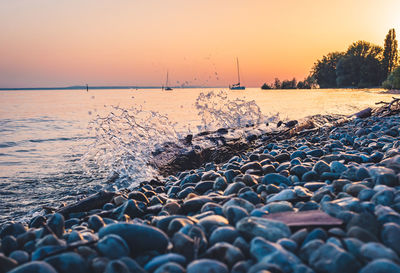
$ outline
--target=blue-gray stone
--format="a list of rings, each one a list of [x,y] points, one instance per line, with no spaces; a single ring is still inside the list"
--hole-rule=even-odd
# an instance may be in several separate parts
[[[231,194],[238,193],[240,189],[241,189],[247,186],[242,182],[236,182],[229,184],[227,188],[225,189],[224,194],[226,196]]]
[[[400,266],[389,260],[385,259],[378,259],[369,263],[358,272],[361,273],[396,273],[400,272]]]
[[[272,202],[262,207],[262,208],[270,213],[275,213],[279,212],[292,211],[294,210],[292,204],[289,202],[285,201],[282,201],[278,202]]]
[[[2,226],[2,228],[0,231],[0,237],[1,239],[8,235],[11,235],[17,238],[20,235],[26,232],[26,228],[23,224],[18,222],[19,223],[10,222],[12,223],[8,223]]]
[[[311,255],[309,259],[309,264],[316,270],[322,272],[332,272],[350,273],[357,272],[361,267],[361,265],[355,257],[351,254],[347,252],[335,245],[330,243],[326,243],[320,247],[313,253]]]
[[[114,259],[119,258],[125,256],[129,256],[130,250],[126,242],[119,236],[115,234],[109,234],[101,239],[97,244],[97,248],[102,255],[108,257],[106,258]]]
[[[119,260],[113,260],[108,263],[105,269],[104,273],[130,273],[129,269],[126,265],[126,264]]]
[[[211,234],[209,240],[210,245],[214,245],[215,243],[222,242],[233,243],[238,236],[240,235],[238,231],[233,227],[229,226],[223,226],[225,227],[220,227],[214,230]]]
[[[290,157],[292,159],[299,158],[303,159],[306,158],[306,153],[304,151],[300,150],[297,150],[291,154]]]
[[[223,273],[227,273],[229,272],[228,267],[224,264],[216,260],[208,259],[199,259],[193,261],[188,265],[187,269],[187,273],[201,273],[206,272]]]
[[[338,161],[332,161],[330,164],[330,168],[331,172],[336,173],[340,173],[345,172],[348,168],[342,163]]]
[[[225,216],[228,220],[231,225],[235,225],[239,220],[245,217],[249,216],[249,214],[244,208],[237,206],[232,205],[227,208],[224,214]]]
[[[67,273],[71,272],[78,273],[84,273],[88,271],[86,263],[84,259],[79,255],[73,252],[67,252],[65,253],[59,254],[45,259],[45,263],[46,262],[53,266],[58,272],[63,273]]]
[[[250,191],[246,191],[248,192],[241,193],[238,197],[240,198],[248,201],[254,205],[256,205],[260,203],[261,201],[260,197],[258,196],[256,192]]]
[[[212,215],[202,218],[198,223],[198,225],[202,227],[206,232],[208,234],[214,230],[215,229],[221,226],[225,226],[229,224],[228,220],[224,217],[219,215]]]
[[[273,184],[277,185],[284,184],[289,185],[291,184],[290,180],[286,177],[282,175],[274,173],[269,173],[271,174],[267,174],[263,177],[262,182],[264,184]]]
[[[290,173],[291,175],[295,175],[299,178],[301,178],[304,174],[305,173],[310,170],[307,169],[307,168],[302,165],[297,165],[295,166],[290,169]]]
[[[281,201],[289,201],[294,200],[298,197],[293,189],[284,189],[278,193],[268,198],[267,201],[268,203],[272,202]]]
[[[309,182],[305,184],[304,183],[304,188],[308,189],[309,191],[314,192],[321,188],[322,187],[327,185],[323,182]]]
[[[7,256],[13,251],[18,249],[18,244],[17,240],[14,236],[10,235],[6,235],[1,241],[0,250]]]
[[[307,155],[309,155],[315,157],[320,157],[324,155],[324,154],[323,150],[319,149],[316,149],[312,150],[308,152],[307,151]]]
[[[319,179],[319,175],[314,171],[308,171],[302,175],[301,180],[302,181],[306,182],[317,181]]]
[[[382,205],[386,206],[391,205],[395,197],[394,192],[392,189],[389,188],[376,192],[371,199],[371,203],[372,202],[378,205]]]
[[[275,242],[280,239],[285,237],[289,237],[291,234],[290,230],[288,226],[282,222],[263,218],[253,217],[247,217],[240,220],[236,225],[236,229],[240,232],[246,237],[250,239],[255,238],[253,237],[259,236],[264,238],[270,241]]]
[[[315,239],[315,240],[310,241],[302,246],[300,249],[299,253],[299,257],[303,260],[305,261],[309,261],[310,256],[319,248],[323,245],[324,245],[324,241],[323,241],[319,239]]]
[[[283,247],[287,250],[293,253],[295,253],[298,247],[297,243],[294,241],[290,239],[286,238],[282,238],[277,241],[277,243]]]
[[[345,238],[343,240],[345,248],[349,252],[356,257],[357,257],[360,259],[361,259],[361,255],[360,253],[363,243],[362,241],[355,238]]]
[[[221,191],[225,190],[228,185],[228,184],[225,177],[218,177],[215,181],[213,186],[213,190],[216,191],[220,191],[221,189]]]
[[[88,222],[89,228],[93,229],[96,232],[105,225],[105,224],[103,220],[100,216],[96,215],[93,215],[89,217]]]
[[[360,250],[361,256],[367,261],[371,261],[377,259],[383,258],[384,259],[388,259],[396,262],[400,262],[400,260],[397,254],[391,249],[379,243],[371,242],[370,242],[363,245]]]
[[[180,264],[173,262],[170,262],[166,263],[157,268],[153,273],[184,273],[186,272],[185,268],[180,265]]]
[[[142,253],[146,251],[154,250],[163,253],[166,249],[168,245],[169,241],[168,237],[164,232],[157,228],[143,224],[116,223],[108,225],[100,229],[98,234],[100,239],[109,234],[115,234],[121,236],[125,241],[128,245],[130,249],[132,254]]]
[[[59,214],[60,213],[56,213],[50,217],[47,221],[47,223],[48,227],[52,230],[57,237],[61,238],[64,232],[64,219],[63,215]]]
[[[57,273],[57,271],[51,265],[46,262],[42,261],[34,261],[22,265],[13,269],[14,270],[9,271],[9,273]]]
[[[152,272],[164,264],[169,263],[167,262],[172,262],[182,265],[180,266],[185,266],[186,264],[186,259],[183,255],[172,253],[168,253],[170,254],[166,254],[158,256],[157,256],[149,261],[144,267],[145,271]]]
[[[29,255],[26,251],[22,250],[16,250],[11,253],[10,252],[9,258],[13,259],[18,262],[19,266],[20,265],[29,261]]]
[[[304,246],[309,242],[313,240],[319,239],[320,240],[325,241],[327,239],[327,235],[325,231],[324,230],[320,228],[317,228],[308,233],[308,234],[304,240],[302,244]]]
[[[325,172],[329,172],[331,171],[330,167],[325,161],[321,160],[319,161],[314,165],[313,170],[314,171],[318,174],[320,175]]]
[[[237,262],[243,260],[244,260],[244,256],[239,248],[236,247],[228,243],[224,242],[219,242],[214,245],[208,249],[204,255],[203,254],[204,258],[213,258],[218,260],[224,263],[225,264],[230,268]]]
[[[260,237],[256,237],[251,241],[250,246],[250,252],[253,258],[260,262],[267,264],[268,263],[277,265],[283,272],[293,272],[296,267],[301,264],[301,260],[297,256],[283,248],[282,246],[276,243],[270,242]]]
[[[387,223],[383,225],[383,228],[381,234],[382,242],[387,246],[394,250],[399,256],[400,254],[400,225],[398,225],[394,223]]]
[[[255,207],[253,204],[246,200],[241,198],[236,198],[236,197],[231,199],[222,206],[222,208],[225,215],[227,210],[230,206],[238,206],[244,208],[248,213],[252,213],[251,212]]]
[[[66,246],[62,246],[58,245],[55,246],[51,245],[49,246],[44,246],[36,249],[32,254],[31,259],[32,261],[39,260],[43,259],[45,257],[49,254],[66,248]]]

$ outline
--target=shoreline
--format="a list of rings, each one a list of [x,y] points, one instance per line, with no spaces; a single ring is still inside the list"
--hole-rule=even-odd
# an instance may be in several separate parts
[[[384,107],[370,110],[371,116],[336,120],[331,126],[308,128],[304,130],[287,129],[288,135],[280,139],[257,137],[258,144],[244,154],[236,154],[220,164],[208,163],[199,168],[144,182],[136,189],[122,191],[118,194],[100,193],[78,203],[54,210],[48,207],[48,215],[34,217],[27,227],[20,223],[6,224],[0,227],[1,248],[0,263],[6,272],[14,268],[16,272],[36,272],[40,269],[44,272],[136,272],[202,272],[206,269],[218,272],[257,272],[261,270],[273,270],[283,272],[376,272],[380,270],[395,272],[400,269],[400,189],[399,185],[400,157],[400,114],[390,115]],[[311,224],[310,219],[304,216],[296,227],[284,219],[293,217],[292,213],[317,212],[332,217],[332,226],[319,222]],[[286,215],[278,221],[273,219],[278,213]]]

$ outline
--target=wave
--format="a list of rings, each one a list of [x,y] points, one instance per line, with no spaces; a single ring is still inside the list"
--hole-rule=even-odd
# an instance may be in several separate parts
[[[106,180],[109,184],[109,188],[135,187],[144,180],[153,178],[158,175],[158,171],[148,164],[154,155],[162,148],[165,143],[176,143],[186,135],[220,128],[237,128],[260,124],[266,121],[270,122],[277,119],[277,115],[270,118],[265,117],[256,102],[243,99],[229,99],[227,93],[223,91],[217,92],[211,91],[200,94],[193,104],[198,114],[197,132],[192,132],[190,125],[182,126],[170,120],[168,116],[152,110],[145,110],[139,105],[134,105],[127,109],[117,106],[109,106],[110,112],[104,116],[97,115],[89,124],[89,133],[95,136],[82,158],[82,164],[87,174],[97,177],[101,174],[106,174]]]

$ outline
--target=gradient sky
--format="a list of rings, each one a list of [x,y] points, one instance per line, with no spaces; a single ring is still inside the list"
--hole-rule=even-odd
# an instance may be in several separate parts
[[[302,79],[307,76],[314,62],[327,52],[344,50],[355,40],[365,40],[381,45],[389,29],[394,28],[400,33],[400,0],[329,0],[283,0],[279,1],[257,0],[0,0],[0,87],[26,87],[80,85],[162,85],[168,69],[171,84],[186,82],[191,85],[212,85],[225,86],[236,81],[236,70],[235,57],[239,57],[242,82],[247,86],[259,86],[264,82],[271,82],[276,77]]]

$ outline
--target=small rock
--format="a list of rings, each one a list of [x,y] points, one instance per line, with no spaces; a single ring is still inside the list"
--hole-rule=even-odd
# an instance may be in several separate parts
[[[113,234],[109,234],[101,239],[97,244],[97,247],[100,253],[110,259],[114,259],[126,256],[129,256],[130,250],[127,244],[120,236]]]
[[[360,273],[396,273],[400,272],[400,266],[389,260],[385,259],[377,259],[369,263],[363,268],[358,272]]]
[[[11,273],[57,273],[57,272],[51,265],[46,262],[42,261],[33,261],[20,266],[11,271],[8,272]]]
[[[65,253],[59,254],[45,259],[45,263],[46,262],[53,266],[58,272],[63,273],[67,273],[71,272],[78,273],[83,273],[87,272],[87,268],[85,260],[79,255],[73,252],[67,252]]]
[[[236,229],[250,239],[259,236],[264,238],[270,241],[275,242],[280,239],[285,237],[289,237],[291,234],[290,230],[287,225],[279,221],[271,220],[263,218],[253,217],[247,217],[240,220],[236,225]]]

